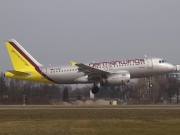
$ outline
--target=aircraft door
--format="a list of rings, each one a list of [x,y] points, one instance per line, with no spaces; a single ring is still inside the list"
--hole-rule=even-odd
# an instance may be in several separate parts
[[[153,67],[152,58],[148,58],[146,59],[147,61],[147,67],[148,69],[152,69]]]

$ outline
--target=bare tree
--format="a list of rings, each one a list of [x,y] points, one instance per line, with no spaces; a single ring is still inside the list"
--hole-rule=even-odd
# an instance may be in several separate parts
[[[146,83],[145,78],[141,78],[139,79],[138,80],[138,81],[135,86],[137,91],[137,95],[139,95],[137,97],[140,105],[142,99],[142,102],[144,102],[144,95],[146,92],[147,87]]]
[[[65,87],[63,93],[63,101],[65,102],[69,102],[69,94],[68,89],[69,88]]]
[[[173,96],[176,96],[177,98],[177,102],[178,104],[179,97],[179,93],[180,83],[178,79],[174,78],[168,78],[170,88],[169,86],[169,88],[167,93],[168,95],[169,102],[171,103],[173,101],[171,101]]]
[[[1,73],[0,80],[0,97],[4,96],[2,95],[7,95],[8,93],[8,89],[6,85],[6,78],[4,78],[3,73]]]
[[[160,78],[156,81],[158,81],[159,89],[158,93],[158,97],[159,99],[162,98],[164,100],[168,100],[168,93],[170,86],[170,84],[167,78]]]

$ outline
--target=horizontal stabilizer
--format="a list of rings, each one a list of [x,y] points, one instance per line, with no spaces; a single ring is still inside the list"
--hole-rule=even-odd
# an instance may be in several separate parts
[[[15,75],[24,76],[28,76],[29,74],[30,73],[19,71],[13,70],[9,70],[6,72],[9,72]]]

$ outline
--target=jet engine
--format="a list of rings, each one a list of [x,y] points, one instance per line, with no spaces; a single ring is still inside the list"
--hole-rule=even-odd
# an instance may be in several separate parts
[[[129,72],[126,72],[122,73],[116,73],[112,74],[105,78],[101,78],[101,83],[100,81],[101,86],[117,86],[123,84],[131,82],[130,81],[130,76]]]

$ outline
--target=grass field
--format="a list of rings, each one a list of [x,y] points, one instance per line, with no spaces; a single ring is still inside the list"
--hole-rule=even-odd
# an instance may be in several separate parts
[[[12,135],[16,134],[23,135],[36,135],[34,134],[42,135],[51,135],[55,134],[62,135],[108,135],[115,135],[119,134],[124,135],[169,135],[180,135],[180,109],[163,109],[164,105],[161,109],[114,109],[111,107],[108,109],[91,109],[80,109],[80,106],[76,107],[79,109],[68,109],[73,107],[66,107],[67,109],[57,109],[45,108],[41,109],[42,106],[37,108],[30,106],[31,109],[26,109],[26,107],[21,107],[25,109],[19,109],[19,105],[16,109],[0,109],[0,134],[7,135],[11,134]],[[0,108],[11,108],[14,106],[1,106]],[[157,108],[161,108],[161,106],[156,106]]]

